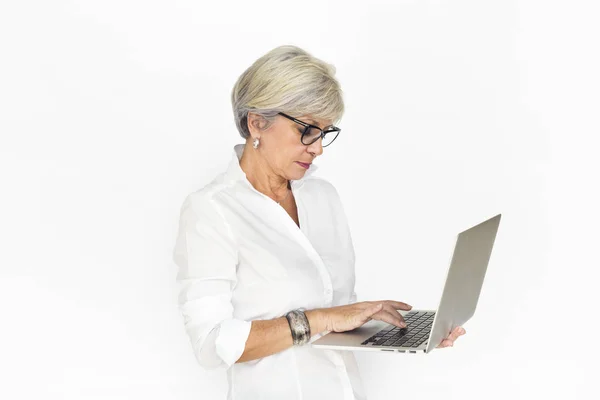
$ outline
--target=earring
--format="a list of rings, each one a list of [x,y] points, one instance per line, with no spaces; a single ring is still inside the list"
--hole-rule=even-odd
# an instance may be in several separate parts
[[[260,142],[258,138],[254,139],[253,143],[253,147],[254,149],[258,148]]]

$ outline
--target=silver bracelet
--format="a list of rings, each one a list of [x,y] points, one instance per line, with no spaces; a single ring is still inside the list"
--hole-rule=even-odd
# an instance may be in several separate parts
[[[294,345],[304,345],[310,341],[311,335],[309,323],[307,318],[305,314],[302,310],[292,310],[285,315],[288,321],[291,331]]]

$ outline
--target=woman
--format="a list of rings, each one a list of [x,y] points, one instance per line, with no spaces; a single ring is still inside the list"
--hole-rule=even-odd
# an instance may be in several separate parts
[[[348,225],[338,193],[330,182],[312,175],[317,168],[313,162],[341,131],[333,125],[341,118],[344,108],[340,86],[334,76],[335,68],[293,46],[280,46],[262,56],[240,76],[233,89],[231,98],[237,128],[246,143],[234,146],[233,156],[227,170],[201,189],[187,196],[182,206],[179,233],[173,256],[179,267],[178,280],[181,284],[180,307],[198,361],[204,368],[226,368],[229,382],[228,399],[366,399],[353,352],[315,349],[308,344],[329,331],[341,332],[357,328],[371,319],[381,320],[400,327],[406,326],[398,310],[408,310],[412,307],[402,302],[388,300],[357,302],[355,291],[354,250]],[[464,330],[457,328],[440,346],[449,346]]]

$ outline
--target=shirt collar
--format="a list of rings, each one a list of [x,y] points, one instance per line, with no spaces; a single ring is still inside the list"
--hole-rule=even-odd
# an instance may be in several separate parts
[[[245,173],[241,168],[239,162],[241,158],[245,148],[245,144],[236,144],[233,148],[231,161],[226,172],[226,179],[233,181],[241,180],[250,184]],[[308,169],[304,174],[303,177],[298,180],[292,180],[290,184],[294,184],[297,182],[303,182],[306,178],[317,170],[318,166],[313,163],[312,162]]]

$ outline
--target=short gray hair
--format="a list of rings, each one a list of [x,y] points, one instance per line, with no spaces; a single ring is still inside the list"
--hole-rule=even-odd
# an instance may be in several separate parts
[[[275,48],[258,59],[245,71],[240,75],[231,92],[231,100],[236,126],[241,136],[246,140],[250,135],[247,121],[248,111],[261,115],[267,122],[267,127],[276,116],[278,112],[283,112],[294,117],[305,115],[310,115],[314,117],[333,121],[334,125],[340,120],[344,112],[344,106],[341,89],[339,83],[334,76],[336,70],[334,66],[314,57],[299,47],[288,45],[284,45]]]

